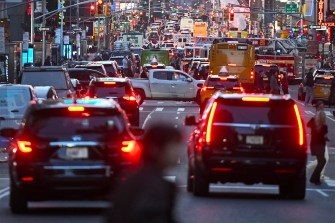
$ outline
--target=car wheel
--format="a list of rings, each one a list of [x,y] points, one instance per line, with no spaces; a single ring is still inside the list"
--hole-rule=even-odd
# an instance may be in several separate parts
[[[187,190],[188,192],[192,192],[194,185],[193,176],[190,165],[188,168],[187,179]]]
[[[285,198],[297,199],[301,200],[305,198],[306,188],[306,173],[304,170],[304,173],[296,179],[287,183],[280,184],[279,187],[279,195]]]
[[[144,91],[140,89],[137,89],[135,90],[136,94],[137,100],[140,106],[142,104],[145,99],[145,95]]]
[[[15,183],[11,183],[10,186],[9,207],[10,206],[12,213],[18,214],[22,213],[26,213],[28,210],[28,202],[25,196],[14,184]]]
[[[193,182],[193,194],[196,196],[207,196],[209,192],[209,182],[207,177],[199,168],[195,167],[194,177]]]

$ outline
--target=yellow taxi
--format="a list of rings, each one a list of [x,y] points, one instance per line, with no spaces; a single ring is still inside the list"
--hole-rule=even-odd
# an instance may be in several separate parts
[[[209,75],[206,80],[200,92],[200,110],[202,111],[205,106],[207,102],[211,97],[212,95],[218,91],[229,94],[236,93],[244,93],[244,91],[242,87],[238,77],[234,75],[221,76],[217,75]]]
[[[315,100],[328,100],[330,93],[331,85],[332,81],[334,78],[334,76],[325,74],[326,75],[318,75],[314,77],[315,94],[314,97]]]

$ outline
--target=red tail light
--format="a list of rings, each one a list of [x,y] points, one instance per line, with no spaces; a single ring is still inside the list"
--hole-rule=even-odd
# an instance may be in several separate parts
[[[244,91],[243,87],[233,87],[233,90],[238,90],[242,92]]]
[[[136,141],[132,140],[133,141],[123,141],[122,144],[121,151],[125,152],[126,153],[132,153],[137,152],[138,148],[138,145]]]
[[[212,127],[214,115],[217,107],[217,102],[214,102],[210,113],[207,125],[206,136],[206,143],[210,143],[212,135],[211,136],[212,132]]]
[[[21,181],[27,182],[31,182],[35,179],[32,177],[23,177],[22,176]]]
[[[269,98],[263,97],[242,97],[242,101],[257,102],[269,102],[270,100]]]
[[[206,86],[208,87],[203,87],[202,90],[203,91],[209,90],[213,90],[215,88],[212,86]]]
[[[303,127],[300,114],[299,110],[297,105],[295,103],[294,108],[298,124],[299,130],[299,144],[300,146],[304,145],[304,134]]]
[[[136,101],[137,100],[135,96],[123,96],[123,99],[130,101]]]
[[[21,152],[25,153],[29,153],[32,152],[31,142],[27,141],[18,141],[17,144],[18,144],[18,148]]]

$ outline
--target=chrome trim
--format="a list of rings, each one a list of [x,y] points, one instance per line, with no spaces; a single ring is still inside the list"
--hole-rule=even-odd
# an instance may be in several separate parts
[[[75,170],[82,169],[86,170],[95,169],[110,169],[110,167],[108,166],[96,165],[98,166],[44,166],[44,169],[53,170]]]
[[[96,146],[100,144],[98,142],[90,141],[80,141],[82,142],[74,141],[60,141],[58,142],[50,142],[49,145],[52,146],[57,146],[61,147],[62,146],[67,147],[84,146]]]
[[[236,127],[253,128],[251,129],[264,128],[291,128],[296,126],[290,125],[281,125],[263,124],[251,124],[233,123],[213,123],[213,126],[221,126]]]

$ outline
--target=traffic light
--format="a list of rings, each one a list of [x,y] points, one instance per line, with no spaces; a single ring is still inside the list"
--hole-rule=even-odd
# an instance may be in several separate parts
[[[103,13],[103,0],[98,0],[97,3],[97,13],[98,15],[102,15]]]
[[[141,11],[140,10],[139,15],[142,19],[143,16],[143,12]]]
[[[230,21],[234,21],[234,9],[232,8],[231,7],[229,15],[229,19]]]
[[[95,16],[96,12],[96,9],[95,4],[91,4],[90,7],[90,16]]]
[[[106,3],[104,6],[104,15],[108,17],[111,16],[111,4],[110,3]]]

